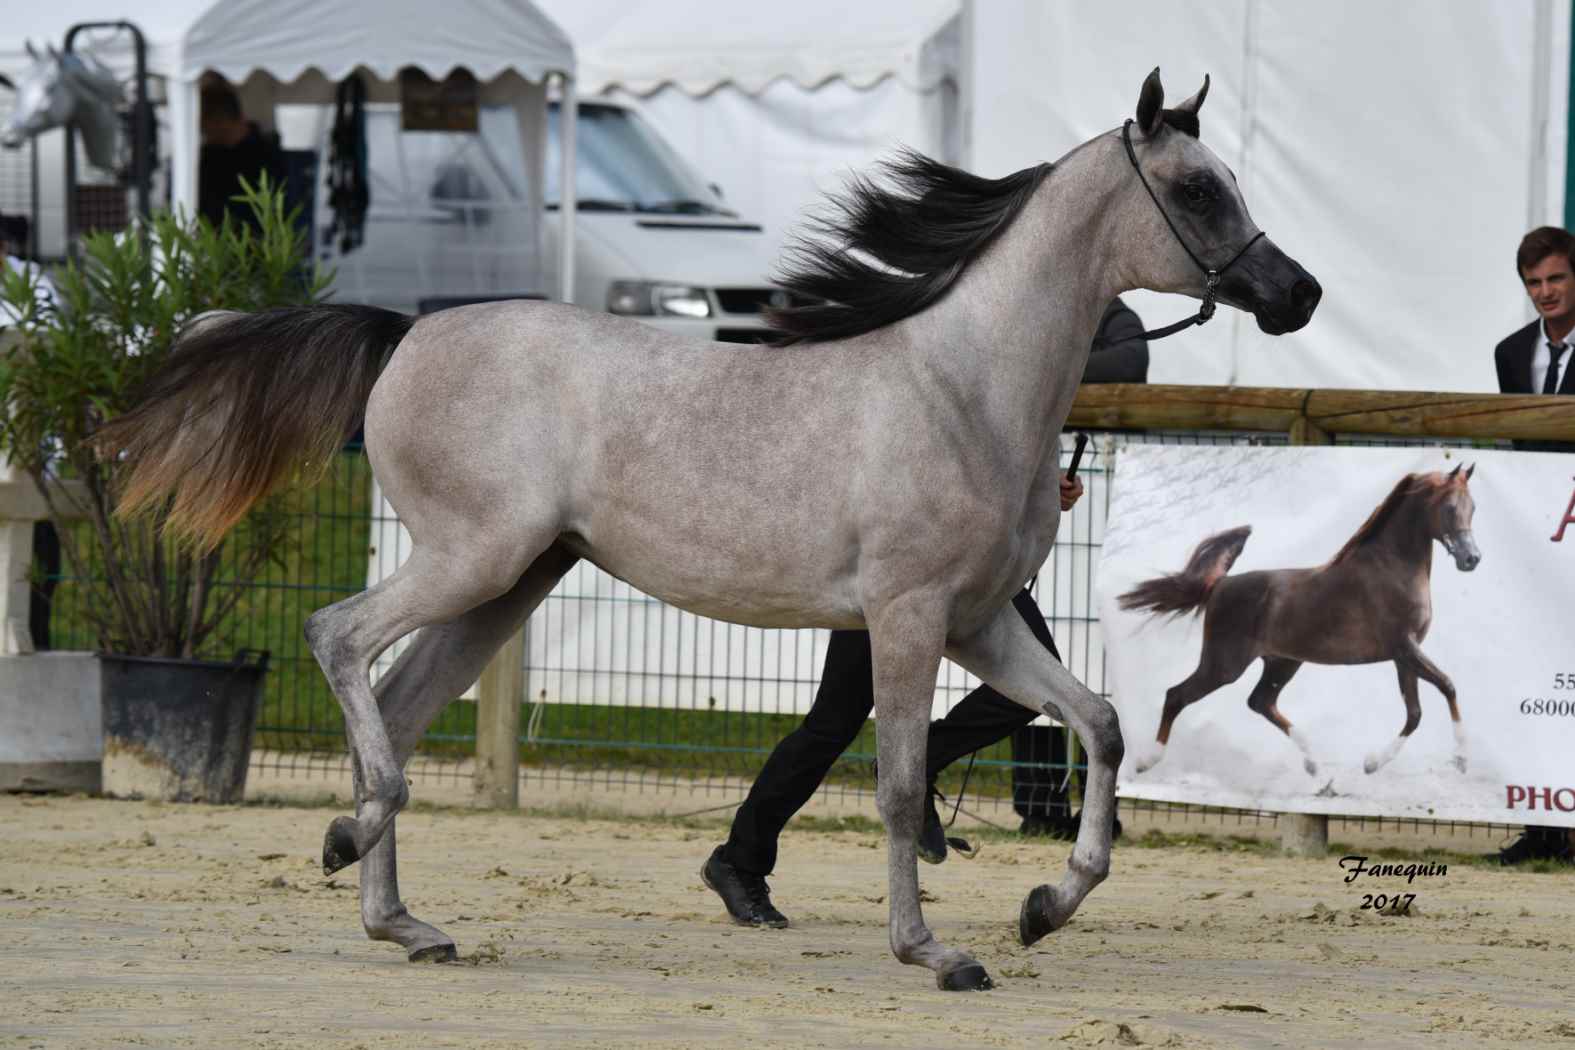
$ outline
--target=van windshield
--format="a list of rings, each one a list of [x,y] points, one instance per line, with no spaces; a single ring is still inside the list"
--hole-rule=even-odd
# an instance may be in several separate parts
[[[735,216],[697,173],[637,114],[622,107],[583,102],[579,104],[576,143],[576,189],[580,211],[621,211],[657,214],[714,215]],[[544,194],[547,209],[556,209],[560,203],[561,148],[559,106],[554,101],[548,112],[548,140]]]

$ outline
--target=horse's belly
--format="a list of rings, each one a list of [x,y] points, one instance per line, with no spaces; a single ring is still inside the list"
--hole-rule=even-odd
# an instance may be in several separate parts
[[[781,557],[740,541],[725,545],[695,541],[695,537],[657,537],[644,530],[624,540],[610,538],[600,542],[579,537],[564,537],[567,546],[602,569],[639,590],[666,603],[701,616],[759,627],[805,627],[860,628],[864,623],[850,564],[845,569],[828,557]]]

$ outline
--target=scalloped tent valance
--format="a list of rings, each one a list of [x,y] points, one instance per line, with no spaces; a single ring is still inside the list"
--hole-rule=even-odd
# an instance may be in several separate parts
[[[446,0],[441,6],[418,0],[107,0],[52,0],[46,3],[15,3],[0,21],[0,70],[11,72],[26,67],[24,41],[60,46],[69,27],[81,22],[130,20],[147,38],[149,70],[178,81],[193,81],[209,68],[237,83],[258,72],[285,84],[314,69],[330,80],[340,80],[358,65],[389,81],[405,66],[415,66],[439,80],[457,66],[463,66],[484,82],[510,71],[535,83],[554,73],[575,74],[575,52],[568,35],[530,0]],[[78,42],[118,70],[129,73],[129,44],[125,36],[88,35]]]
[[[258,71],[286,84],[312,69],[335,81],[361,66],[384,80],[394,80],[401,69],[414,66],[438,80],[460,65],[485,82],[510,71],[536,83],[555,73],[575,74],[575,53],[568,36],[528,0],[447,0],[439,6],[420,0],[338,0],[327,5],[320,0],[216,0],[190,26],[185,33],[178,78],[191,81],[209,69],[237,82]]]
[[[789,80],[809,90],[838,79],[863,89],[891,76],[915,90],[928,91],[943,79],[956,78],[958,61],[954,37],[949,44],[936,42],[941,30],[959,14],[962,0],[795,0],[791,4],[743,0],[540,0],[540,6],[564,27],[575,42],[580,56],[579,84],[583,94],[595,94],[615,87],[644,96],[670,85],[698,98],[729,84],[754,96],[776,81]]]

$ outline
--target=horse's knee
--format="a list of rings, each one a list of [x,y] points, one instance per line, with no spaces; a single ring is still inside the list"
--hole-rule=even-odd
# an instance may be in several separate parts
[[[877,809],[888,828],[894,832],[917,832],[926,787],[920,778],[911,783],[903,782],[904,778],[883,776],[877,784]]]
[[[1119,717],[1113,705],[1102,698],[1095,695],[1088,720],[1091,739],[1085,745],[1090,757],[1096,761],[1117,769],[1123,760],[1125,752]]]

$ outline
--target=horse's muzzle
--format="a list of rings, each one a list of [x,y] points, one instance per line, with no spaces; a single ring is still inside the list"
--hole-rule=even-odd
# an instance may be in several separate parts
[[[1322,292],[1321,285],[1310,274],[1295,280],[1286,295],[1274,301],[1262,302],[1254,309],[1254,315],[1261,330],[1269,335],[1280,335],[1299,330],[1309,322],[1321,298]]]
[[[1297,331],[1309,322],[1322,296],[1321,284],[1314,277],[1267,238],[1262,238],[1247,251],[1238,262],[1224,274],[1220,290],[1222,300],[1251,312],[1263,332],[1274,336]]]
[[[1474,570],[1481,561],[1480,552],[1471,536],[1464,533],[1454,537],[1446,538],[1442,542],[1446,550],[1453,558],[1459,571],[1466,572]]]

